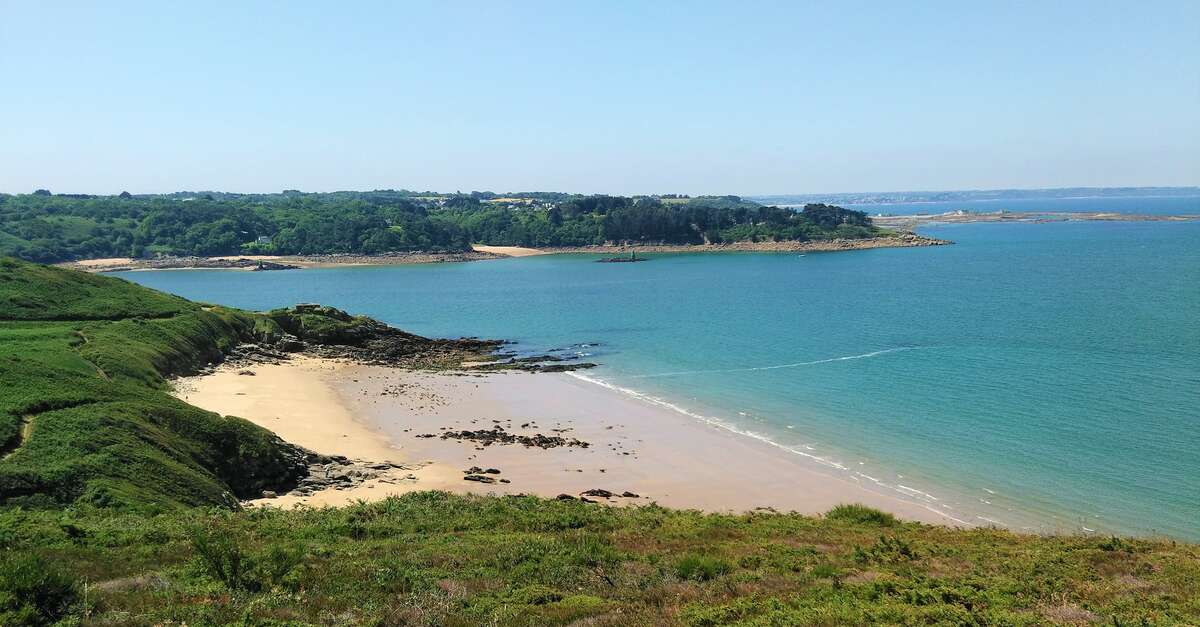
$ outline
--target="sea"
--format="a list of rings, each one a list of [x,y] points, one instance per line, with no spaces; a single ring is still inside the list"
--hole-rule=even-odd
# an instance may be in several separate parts
[[[1200,222],[1071,222],[931,224],[921,234],[955,241],[951,246],[821,253],[655,254],[645,263],[603,264],[590,255],[550,255],[481,262],[382,267],[352,267],[251,273],[214,270],[125,272],[119,277],[196,300],[263,311],[304,301],[328,304],[428,336],[504,338],[524,353],[554,352],[600,364],[574,376],[764,441],[826,471],[921,503],[964,522],[1038,532],[1159,535],[1200,541]],[[1123,199],[1132,213],[1200,213],[1199,199]],[[1043,200],[1040,210],[1113,211],[1112,198],[1080,209],[1080,199]]]

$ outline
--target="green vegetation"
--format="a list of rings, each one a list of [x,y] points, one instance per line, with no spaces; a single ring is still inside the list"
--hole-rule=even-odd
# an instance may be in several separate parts
[[[373,254],[398,251],[464,251],[473,243],[528,246],[579,246],[620,242],[686,244],[869,237],[881,234],[863,213],[820,204],[807,205],[803,211],[759,205],[736,197],[636,197],[586,196],[548,193],[498,195],[489,193],[445,195],[386,191],[363,192],[254,194],[248,195],[211,193],[140,196],[101,196],[36,194],[0,196],[0,254],[42,262],[89,258],[249,254],[321,254],[340,253]]]
[[[857,504],[838,505],[825,514],[829,519],[840,520],[867,525],[873,525],[883,527],[890,527],[898,524],[898,520],[891,514]]]
[[[198,306],[178,297],[145,289],[130,283],[99,276],[85,275],[69,270],[23,263],[14,259],[0,258],[0,320],[117,320],[127,318],[163,318],[198,310]]]
[[[0,504],[51,507],[85,503],[146,510],[185,505],[222,504],[296,479],[304,468],[297,451],[267,431],[240,419],[222,417],[186,404],[165,392],[165,375],[191,371],[218,358],[238,342],[255,339],[256,316],[217,307],[209,308],[113,278],[41,266],[11,259],[0,259]]]
[[[574,500],[470,496],[425,492],[340,508],[240,509],[234,500],[295,479],[298,451],[253,424],[193,408],[164,392],[166,374],[194,369],[244,340],[274,341],[291,332],[306,340],[356,341],[375,322],[316,305],[257,314],[192,303],[114,279],[0,259],[0,493],[0,625],[102,624],[287,625],[320,624],[413,625],[904,625],[1200,624],[1200,546],[1166,540],[1022,535],[991,529],[961,530],[911,523],[860,505],[839,506],[823,517],[763,512],[736,515],[670,510],[655,505],[615,508]]]
[[[473,497],[426,492],[346,508],[226,511],[199,508],[150,517],[80,506],[63,512],[0,510],[0,549],[30,554],[74,575],[74,589],[55,578],[45,583],[49,599],[77,590],[65,614],[96,624],[139,624],[592,625],[861,625],[1195,624],[1200,618],[1200,547],[1166,541],[1126,540],[1116,549],[1105,539],[1076,536],[1039,537],[994,530],[956,530],[907,522],[881,528],[846,520],[771,513],[730,515],[668,510],[655,506],[621,508],[529,497]],[[0,600],[15,586],[0,578]]]

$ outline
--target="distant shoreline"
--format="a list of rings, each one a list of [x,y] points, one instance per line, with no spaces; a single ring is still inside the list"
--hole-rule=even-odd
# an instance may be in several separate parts
[[[498,246],[475,244],[470,252],[396,252],[373,255],[342,253],[315,255],[236,255],[205,257],[163,257],[152,259],[115,258],[80,260],[54,264],[61,267],[92,272],[192,269],[273,270],[320,268],[348,266],[379,266],[478,261],[552,254],[686,253],[741,252],[828,252],[885,248],[921,247],[949,245],[952,241],[917,235],[911,231],[932,224],[994,223],[1009,222],[1038,223],[1081,221],[1145,222],[1181,222],[1200,221],[1200,215],[1179,215],[1127,214],[1111,212],[986,212],[955,211],[936,214],[888,215],[871,216],[875,226],[898,231],[896,236],[852,239],[740,242],[717,244],[637,244],[543,247]]]
[[[155,270],[210,269],[241,270],[245,271],[299,269],[347,266],[379,266],[478,261],[549,254],[604,254],[636,252],[653,253],[768,252],[826,252],[883,248],[920,247],[947,245],[953,242],[907,233],[892,237],[798,241],[737,242],[726,244],[645,244],[531,248],[525,247],[476,245],[472,251],[450,253],[432,252],[389,253],[377,255],[341,254],[315,255],[237,255],[206,257],[163,257],[152,259],[112,258],[71,261],[54,264],[62,267],[91,272],[109,272]]]
[[[998,211],[985,213],[966,211],[952,211],[936,214],[882,215],[871,216],[872,222],[879,227],[903,230],[911,230],[928,224],[943,223],[977,223],[1016,222],[1039,223],[1081,221],[1149,222],[1183,222],[1200,220],[1200,215],[1170,214],[1157,215],[1153,214],[1128,214],[1113,212],[1020,212]]]

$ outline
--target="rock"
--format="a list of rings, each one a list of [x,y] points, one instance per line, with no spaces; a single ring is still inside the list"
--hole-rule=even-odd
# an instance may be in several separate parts
[[[563,493],[565,494],[559,494],[556,498],[556,500],[576,500],[576,497],[572,495]]]
[[[472,467],[463,471],[466,474],[479,474],[484,472],[484,470],[477,466],[472,466]]]
[[[605,489],[591,489],[582,493],[583,495],[588,496],[592,496],[604,498],[612,498],[615,494]]]
[[[277,498],[278,494],[276,492],[268,490],[264,490],[262,493],[262,498]]]
[[[439,436],[443,439],[453,439],[477,442],[485,447],[494,444],[518,444],[528,447],[547,449],[562,447],[571,447],[588,448],[591,444],[574,438],[567,438],[560,436],[549,436],[539,433],[532,436],[511,434],[502,427],[496,426],[490,429],[453,431],[447,430]],[[434,437],[433,433],[428,435],[419,435],[416,437]]]
[[[256,376],[256,372],[249,370],[242,370],[237,372],[237,374],[243,376]]]
[[[290,339],[281,339],[277,344],[277,348],[284,352],[291,353],[304,351],[307,347],[306,343],[294,338]]]
[[[508,479],[503,478],[499,479],[500,484],[501,483],[506,483],[504,484],[511,483],[512,482]]]
[[[629,498],[639,498],[639,495],[630,491],[626,491],[621,494],[622,497]]]
[[[483,471],[483,472],[487,474],[501,474],[501,470],[494,468],[489,468]]]
[[[494,478],[482,475],[472,474],[463,477],[464,480],[482,483],[495,483],[496,481]]]

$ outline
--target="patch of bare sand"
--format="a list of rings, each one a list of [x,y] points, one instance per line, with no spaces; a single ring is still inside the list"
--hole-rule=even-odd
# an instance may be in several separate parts
[[[816,514],[843,503],[864,503],[908,519],[943,524],[960,524],[952,518],[901,497],[878,492],[768,444],[706,423],[668,408],[631,397],[566,374],[491,373],[487,374],[424,373],[369,366],[353,366],[344,371],[339,388],[352,413],[377,425],[411,459],[431,459],[459,470],[448,484],[427,486],[459,492],[512,494],[532,493],[551,497],[563,493],[576,496],[591,489],[636,493],[639,498],[598,499],[616,505],[656,503],[671,507],[740,512],[762,507]],[[439,436],[446,432],[491,430],[498,428],[511,435],[541,435],[586,441],[590,446],[528,447],[517,444],[491,444]],[[499,469],[494,479],[506,478],[510,483],[480,484],[463,480],[463,470],[473,467]]]
[[[478,244],[474,244],[471,248],[477,252],[482,252],[512,257],[519,257],[546,254],[546,252],[538,249],[525,247],[511,246],[491,246]]]
[[[373,461],[405,461],[409,467],[395,484],[373,479],[350,489],[320,491],[306,497],[292,494],[250,502],[285,507],[300,503],[317,506],[347,504],[359,499],[373,500],[446,483],[460,475],[451,468],[412,458],[404,459],[403,452],[394,447],[380,429],[358,421],[341,399],[333,384],[348,366],[336,361],[297,356],[288,362],[239,368],[225,367],[210,375],[179,379],[175,386],[176,396],[196,406],[222,414],[242,417],[274,432],[287,441],[327,455],[344,455],[351,458]],[[416,481],[401,478],[410,474],[416,477]],[[254,372],[253,376],[238,373],[243,371]]]

